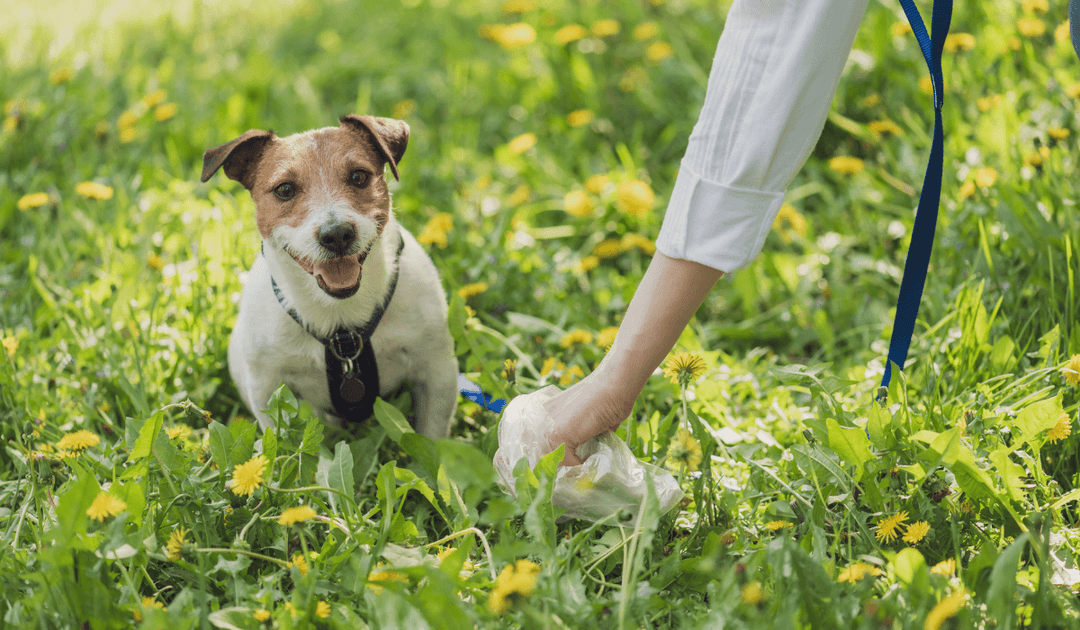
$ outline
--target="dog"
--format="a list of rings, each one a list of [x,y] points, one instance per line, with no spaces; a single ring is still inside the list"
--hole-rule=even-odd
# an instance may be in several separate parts
[[[407,147],[410,129],[403,120],[349,114],[338,125],[280,137],[271,131],[249,130],[235,140],[205,151],[201,178],[204,183],[220,168],[249,191],[256,205],[256,222],[263,248],[248,275],[228,349],[229,370],[244,401],[264,430],[274,425],[265,408],[272,393],[282,382],[336,426],[370,417],[376,395],[386,396],[411,383],[414,429],[432,439],[448,437],[457,402],[457,366],[449,329],[446,297],[435,266],[414,237],[395,220],[385,174],[386,165],[398,180],[398,166]]]

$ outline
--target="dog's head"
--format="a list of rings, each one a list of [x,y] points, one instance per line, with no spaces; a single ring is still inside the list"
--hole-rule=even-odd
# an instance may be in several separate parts
[[[311,275],[325,293],[335,298],[348,298],[357,292],[365,260],[391,217],[390,197],[383,171],[387,163],[396,180],[398,164],[406,149],[410,128],[404,121],[370,116],[349,115],[342,118],[339,127],[329,127],[280,138],[268,131],[250,130],[233,141],[205,151],[201,181],[205,182],[222,166],[228,177],[241,183],[249,191],[256,204],[258,229],[269,246],[283,248],[304,271]]]

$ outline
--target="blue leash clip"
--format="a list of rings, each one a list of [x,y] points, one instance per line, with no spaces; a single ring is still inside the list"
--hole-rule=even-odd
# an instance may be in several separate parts
[[[498,414],[501,412],[507,403],[504,399],[495,399],[489,394],[484,393],[482,389],[463,375],[459,373],[458,378],[458,387],[462,396]]]

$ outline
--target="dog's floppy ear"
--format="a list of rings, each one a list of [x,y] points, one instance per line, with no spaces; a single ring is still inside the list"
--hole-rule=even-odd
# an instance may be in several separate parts
[[[349,114],[340,119],[341,127],[348,125],[364,129],[373,136],[376,144],[383,154],[388,162],[395,179],[399,179],[397,165],[403,156],[407,147],[410,130],[409,125],[405,122],[400,120],[364,115]]]
[[[250,189],[253,183],[254,167],[258,162],[267,142],[274,137],[273,131],[250,130],[234,140],[223,145],[207,150],[204,154],[201,182],[206,182],[220,167],[224,166],[225,174],[231,179],[241,182],[246,188]]]

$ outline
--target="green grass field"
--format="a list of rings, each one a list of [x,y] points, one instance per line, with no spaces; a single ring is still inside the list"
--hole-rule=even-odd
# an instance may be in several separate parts
[[[5,7],[0,48],[0,339],[0,624],[18,628],[864,628],[1078,628],[1080,441],[1076,434],[1080,356],[1077,150],[1080,64],[1068,40],[1065,2],[1001,0],[957,4],[945,59],[945,179],[935,252],[906,370],[893,378],[886,406],[875,403],[933,120],[924,62],[897,2],[871,2],[823,136],[788,192],[785,207],[758,260],[721,281],[678,343],[707,366],[684,386],[655,375],[620,433],[640,459],[672,467],[688,498],[668,515],[647,501],[639,519],[557,523],[551,503],[553,459],[520,473],[516,500],[499,490],[492,465],[498,416],[463,401],[451,439],[435,443],[407,431],[408,393],[379,407],[376,419],[350,433],[325,428],[283,388],[270,403],[278,429],[259,434],[228,375],[225,351],[245,273],[259,250],[253,203],[244,188],[222,176],[199,184],[202,152],[255,127],[289,133],[334,124],[345,113],[369,113],[408,120],[413,132],[393,194],[398,220],[424,242],[448,291],[460,369],[499,398],[575,381],[596,366],[649,260],[687,138],[697,116],[726,8],[704,0],[301,2],[203,3],[196,0],[169,8],[93,3]]]

